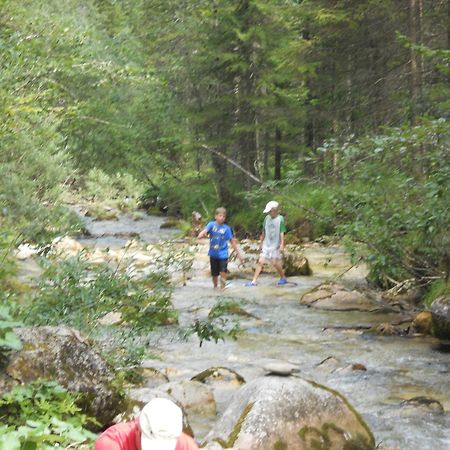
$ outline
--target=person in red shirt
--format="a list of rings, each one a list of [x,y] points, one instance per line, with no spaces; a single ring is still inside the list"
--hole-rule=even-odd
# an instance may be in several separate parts
[[[165,398],[155,398],[148,403],[143,409],[138,419],[129,422],[116,424],[108,429],[100,435],[96,442],[95,450],[198,450],[198,446],[191,437],[182,432],[182,411],[176,404]]]

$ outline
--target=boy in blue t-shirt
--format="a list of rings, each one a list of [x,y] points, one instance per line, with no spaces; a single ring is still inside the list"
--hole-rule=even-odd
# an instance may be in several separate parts
[[[238,246],[237,241],[230,226],[225,223],[226,217],[226,209],[222,207],[216,209],[215,214],[215,220],[208,223],[198,236],[199,239],[207,236],[208,235],[210,239],[210,246],[208,254],[210,258],[210,264],[213,283],[215,290],[218,286],[219,276],[220,274],[220,280],[221,288],[224,289],[226,285],[228,256],[228,240],[231,244],[241,262],[243,262],[244,258]]]

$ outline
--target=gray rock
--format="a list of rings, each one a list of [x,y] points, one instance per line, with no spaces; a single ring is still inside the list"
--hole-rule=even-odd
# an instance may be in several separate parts
[[[109,424],[120,409],[121,396],[114,388],[112,383],[114,376],[106,363],[85,338],[76,330],[65,327],[35,327],[17,329],[16,332],[23,344],[22,350],[14,353],[9,357],[2,383],[0,381],[0,390],[9,388],[18,383],[29,383],[38,379],[48,379],[55,380],[69,391],[81,395],[78,403],[85,413],[96,418],[101,425]]]
[[[194,413],[198,415],[203,415],[207,416],[216,414],[216,403],[211,388],[200,382],[196,381],[174,381],[158,386],[158,390],[165,392],[177,400],[184,408],[189,413]]]
[[[329,442],[329,448],[337,449],[352,448],[363,450],[373,450],[375,446],[374,438],[368,427],[343,396],[332,390],[318,384],[299,378],[270,376],[257,379],[243,386],[234,396],[230,405],[206,438],[207,443],[217,442],[225,448],[234,447],[243,450],[291,449],[300,450],[309,450],[315,446],[314,442]]]
[[[414,397],[401,403],[402,408],[407,410],[408,412],[419,413],[433,413],[442,414],[444,413],[444,409],[441,403],[437,400],[433,398],[429,397],[421,396],[417,396],[419,397]]]
[[[192,381],[197,381],[206,384],[215,388],[237,388],[244,384],[245,382],[244,378],[234,371],[230,369],[223,367],[212,367],[191,378]]]
[[[308,261],[298,250],[294,251],[286,250],[284,254],[283,260],[283,264],[286,276],[310,275],[313,274]]]
[[[431,306],[433,334],[437,337],[441,339],[445,339],[450,340],[450,296],[445,295],[435,299]]]
[[[352,291],[339,284],[325,284],[303,295],[299,303],[323,310],[348,311],[352,310],[361,311],[375,311],[380,310],[380,305],[357,291]]]
[[[290,363],[284,362],[269,362],[263,366],[263,369],[268,372],[269,375],[273,375],[286,376],[292,375],[294,373],[299,372],[299,368],[295,365]]]

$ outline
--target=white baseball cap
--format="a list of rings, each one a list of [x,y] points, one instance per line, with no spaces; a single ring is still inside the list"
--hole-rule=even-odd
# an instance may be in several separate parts
[[[279,207],[279,203],[276,201],[269,201],[266,205],[264,210],[263,213],[267,213],[271,211],[272,209],[277,208]]]
[[[148,403],[143,409],[139,418],[139,423],[141,431],[141,444],[142,450],[175,450],[178,438],[182,432],[182,411],[177,405],[170,400],[165,398],[155,398]]]

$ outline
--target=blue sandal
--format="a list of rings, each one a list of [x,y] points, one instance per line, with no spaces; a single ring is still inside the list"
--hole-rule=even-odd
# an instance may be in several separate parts
[[[252,281],[251,281],[249,282],[248,282],[244,285],[247,287],[253,287],[258,285],[254,282]]]
[[[286,278],[280,278],[280,279],[277,284],[277,285],[282,286],[282,285],[286,285],[288,282]]]

